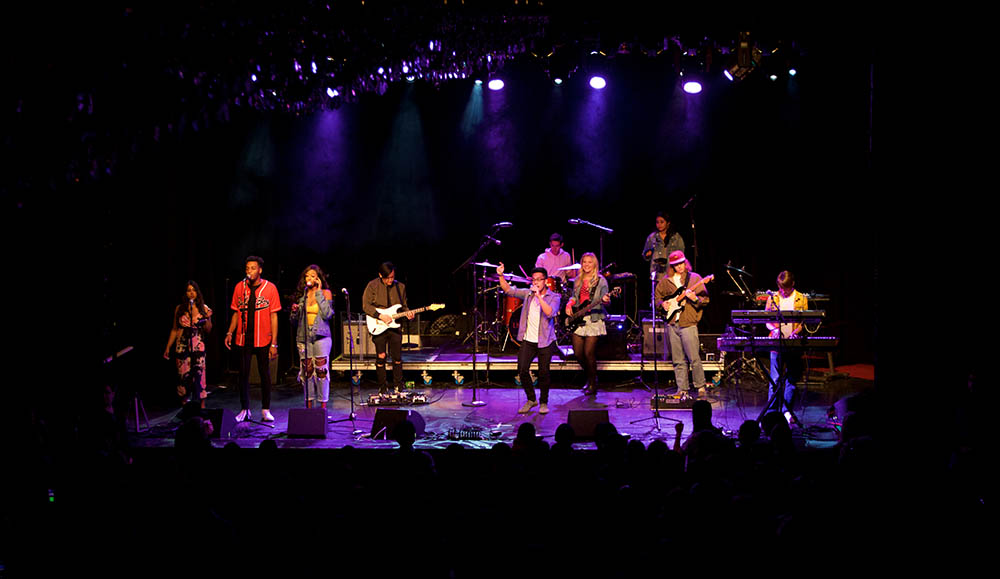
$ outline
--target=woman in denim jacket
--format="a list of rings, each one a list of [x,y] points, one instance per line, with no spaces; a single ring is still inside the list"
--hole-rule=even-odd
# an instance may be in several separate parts
[[[320,267],[314,264],[307,267],[302,273],[298,283],[295,301],[292,306],[291,321],[296,328],[296,342],[300,357],[299,381],[303,384],[307,408],[312,408],[317,401],[322,408],[326,408],[329,396],[329,358],[332,348],[332,335],[330,321],[334,316],[333,297],[325,275]]]

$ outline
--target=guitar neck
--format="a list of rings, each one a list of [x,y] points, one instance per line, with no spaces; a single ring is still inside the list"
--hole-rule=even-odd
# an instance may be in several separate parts
[[[419,308],[410,310],[402,311],[391,316],[394,320],[405,316],[409,313],[418,314],[428,309],[428,307],[423,307]]]

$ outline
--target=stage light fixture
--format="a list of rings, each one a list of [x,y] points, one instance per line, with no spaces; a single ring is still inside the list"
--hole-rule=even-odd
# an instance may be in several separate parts
[[[700,82],[694,81],[688,81],[683,84],[683,89],[686,93],[691,94],[697,94],[702,92],[703,88]]]
[[[797,74],[797,70],[795,68],[791,68],[788,72],[789,76],[794,76]]]
[[[560,86],[563,84],[563,80],[561,78],[557,77],[553,79],[553,81],[554,85],[559,86]]]
[[[327,88],[326,92],[329,97],[331,98],[335,98],[339,93],[335,90],[331,88]]]
[[[778,77],[776,74],[772,74],[769,76],[770,80],[775,81],[779,78]]]
[[[589,83],[591,87],[597,90],[600,90],[605,88],[607,84],[605,79],[600,76],[594,76],[590,79]]]
[[[477,86],[481,86],[483,83],[484,82],[480,79],[475,79],[474,84]]]
[[[489,81],[488,86],[489,90],[498,91],[504,88],[505,84],[501,79],[493,79]]]

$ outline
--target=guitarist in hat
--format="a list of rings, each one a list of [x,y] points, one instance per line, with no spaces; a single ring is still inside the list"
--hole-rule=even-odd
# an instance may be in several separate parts
[[[681,250],[670,252],[668,260],[669,264],[666,273],[656,286],[655,291],[656,301],[665,312],[673,312],[666,325],[666,330],[669,340],[678,395],[687,392],[689,388],[688,373],[690,368],[695,387],[701,393],[705,392],[705,376],[700,355],[700,346],[697,325],[703,315],[703,309],[709,302],[709,296],[700,275],[692,271],[690,264]],[[679,312],[675,311],[678,307],[682,308]],[[683,288],[682,292],[678,294],[678,290]]]

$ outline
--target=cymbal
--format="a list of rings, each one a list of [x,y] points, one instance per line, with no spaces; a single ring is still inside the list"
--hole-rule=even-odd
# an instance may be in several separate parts
[[[498,264],[494,264],[487,262],[477,262],[473,264],[476,266],[495,268],[499,267],[499,265]]]
[[[531,283],[530,279],[514,274],[509,273],[505,273],[503,277],[509,281],[523,283]],[[495,274],[491,274],[486,277],[487,281],[499,282],[499,276]]]
[[[569,266],[566,266],[558,269],[557,271],[575,270],[579,270],[582,266],[578,263],[576,263]]]

